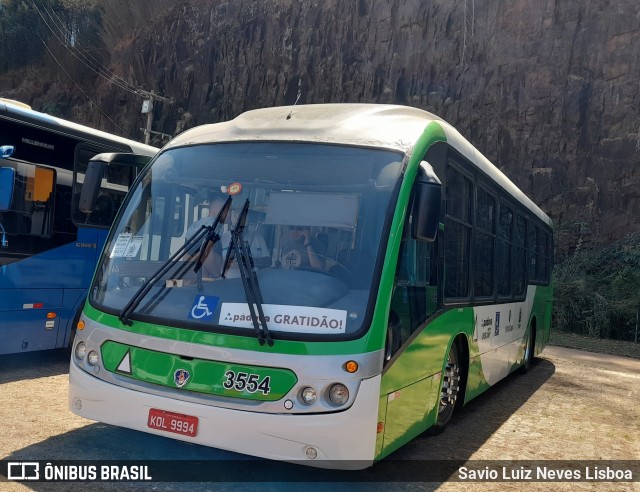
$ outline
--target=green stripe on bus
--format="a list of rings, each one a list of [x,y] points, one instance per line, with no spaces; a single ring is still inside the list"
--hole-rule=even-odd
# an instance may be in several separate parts
[[[126,345],[107,340],[101,347],[102,360],[106,369],[111,372],[121,374],[138,380],[171,388],[180,388],[184,391],[188,391],[228,397],[262,401],[277,401],[287,394],[297,382],[297,377],[291,370],[269,367],[245,365],[225,362],[186,358],[167,353]],[[125,370],[119,368],[128,353],[129,359]]]

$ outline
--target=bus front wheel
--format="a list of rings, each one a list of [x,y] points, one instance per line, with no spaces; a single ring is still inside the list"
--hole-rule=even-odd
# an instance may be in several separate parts
[[[461,386],[461,368],[459,356],[459,351],[455,340],[450,348],[445,369],[442,376],[442,382],[436,423],[428,431],[433,435],[441,433],[448,424],[452,418]]]

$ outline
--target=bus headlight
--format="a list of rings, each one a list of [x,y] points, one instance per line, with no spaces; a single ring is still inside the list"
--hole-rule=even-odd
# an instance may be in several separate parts
[[[80,342],[76,344],[75,350],[75,354],[77,358],[81,360],[85,358],[86,352],[86,346],[85,342],[81,341]]]
[[[99,358],[98,353],[94,351],[90,351],[87,358],[88,363],[92,366],[96,366],[99,362]]]
[[[335,383],[337,384],[332,385],[329,391],[329,397],[332,403],[338,406],[344,405],[348,401],[349,397],[349,393],[348,388],[344,385],[339,383]]]
[[[308,405],[310,405],[315,402],[317,398],[317,394],[316,390],[310,387],[306,387],[302,390],[301,394],[301,398],[304,403]]]

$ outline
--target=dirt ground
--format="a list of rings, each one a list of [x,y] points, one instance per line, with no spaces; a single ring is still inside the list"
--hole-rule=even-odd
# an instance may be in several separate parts
[[[640,460],[640,360],[596,354],[548,346],[529,374],[511,376],[466,406],[456,417],[448,429],[440,436],[420,436],[392,455],[391,459],[532,460]],[[0,356],[0,458],[16,460],[117,459],[173,459],[177,456],[196,459],[212,459],[224,452],[93,422],[76,416],[67,410],[68,352]],[[431,483],[303,484],[278,482],[271,484],[183,484],[153,483],[144,489],[161,491],[177,489],[202,490],[361,490],[520,490],[525,486],[530,490],[640,490],[640,483],[467,483],[453,482]],[[0,490],[87,490],[87,484],[0,483]],[[92,483],[89,490],[138,490],[140,484]]]

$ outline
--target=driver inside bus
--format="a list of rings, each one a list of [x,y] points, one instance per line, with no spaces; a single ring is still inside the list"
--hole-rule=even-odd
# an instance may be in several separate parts
[[[203,269],[206,276],[215,278],[220,276],[231,238],[230,228],[237,222],[237,211],[232,211],[227,217],[226,223],[218,227],[221,238],[212,249],[210,244],[206,250],[203,262]],[[256,226],[251,219],[253,215],[250,210],[244,232],[244,239],[249,242],[255,268],[264,268],[271,265],[271,257],[264,237],[256,231]],[[228,195],[218,192],[214,192],[209,196],[208,215],[191,224],[187,231],[185,240],[189,239],[203,226],[211,226],[220,211],[226,202]],[[235,259],[224,276],[234,278],[241,276]],[[192,249],[190,255],[197,258],[199,252]]]
[[[323,270],[325,266],[325,262],[326,248],[322,241],[313,236],[309,229],[302,226],[292,226],[289,231],[289,237],[283,248],[280,262],[282,269],[310,269]]]

